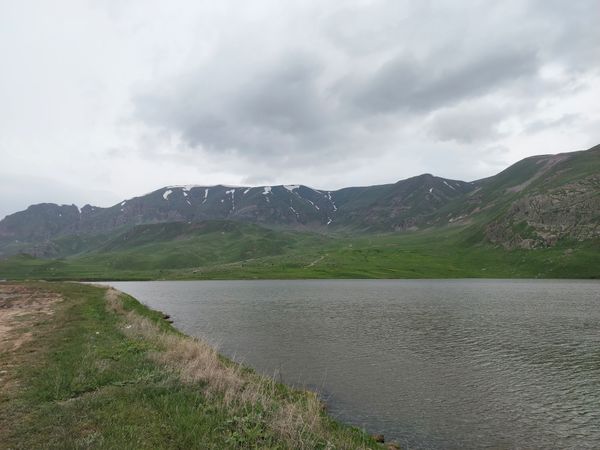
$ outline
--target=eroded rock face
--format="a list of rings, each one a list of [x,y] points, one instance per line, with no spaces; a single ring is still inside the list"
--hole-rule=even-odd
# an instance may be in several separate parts
[[[506,248],[522,248],[527,249],[551,246],[555,244],[559,239],[568,238],[580,241],[600,237],[600,175],[593,175],[588,177],[542,193],[533,193],[515,201],[506,213],[486,227],[486,235],[489,240]]]

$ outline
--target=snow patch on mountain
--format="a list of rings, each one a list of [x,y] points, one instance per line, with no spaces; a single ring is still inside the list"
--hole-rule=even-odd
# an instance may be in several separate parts
[[[307,201],[315,208],[317,209],[315,210],[320,210],[320,209],[315,203],[308,199],[305,200]]]
[[[231,195],[231,199],[232,205],[231,211],[233,211],[235,208],[235,189],[231,189],[227,191],[226,190],[226,195],[227,194]]]
[[[283,185],[284,188],[289,191],[292,192],[297,189],[299,189],[300,185]]]
[[[174,190],[169,189],[167,190],[163,193],[163,198],[166,200],[168,200],[168,198],[173,191]]]
[[[444,180],[443,183],[447,186],[454,190],[456,190],[455,187],[454,187],[449,184]]]
[[[331,195],[331,191],[327,191],[327,197],[331,204],[334,212],[336,212],[337,211],[337,207],[334,202]]]
[[[263,189],[263,193],[262,193],[263,195],[267,195],[271,193],[272,189],[271,186],[264,186]]]

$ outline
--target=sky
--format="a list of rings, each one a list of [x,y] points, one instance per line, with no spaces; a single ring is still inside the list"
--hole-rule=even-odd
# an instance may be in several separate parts
[[[42,202],[106,206],[171,184],[228,185],[304,184],[323,189],[389,183],[423,173],[468,181],[490,176],[526,156],[581,150],[600,143],[600,3],[596,0],[503,0],[416,0],[287,0],[249,1],[155,0],[0,0],[0,217]]]

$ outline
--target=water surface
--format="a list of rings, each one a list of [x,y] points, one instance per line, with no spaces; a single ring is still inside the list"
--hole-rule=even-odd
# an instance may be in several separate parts
[[[408,448],[600,448],[600,282],[589,281],[429,280],[324,280],[320,281],[229,281],[117,282],[109,283],[154,308],[170,313],[180,331],[206,339],[223,353],[288,383],[308,386],[323,393],[334,417],[384,435]]]

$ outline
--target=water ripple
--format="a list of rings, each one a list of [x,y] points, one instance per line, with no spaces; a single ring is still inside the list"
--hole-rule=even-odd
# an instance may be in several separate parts
[[[596,282],[548,281],[467,280],[433,281],[376,281],[137,282],[111,283],[155,308],[168,312],[183,331],[208,339],[227,354],[236,356],[266,374],[280,373],[285,381],[319,389],[330,403],[332,412],[342,419],[400,442],[406,448],[495,448],[600,448],[600,284]]]

